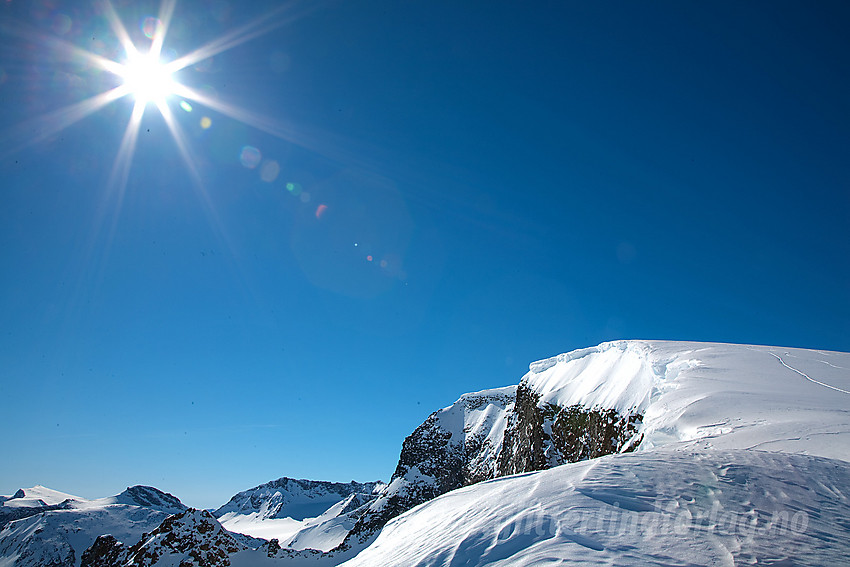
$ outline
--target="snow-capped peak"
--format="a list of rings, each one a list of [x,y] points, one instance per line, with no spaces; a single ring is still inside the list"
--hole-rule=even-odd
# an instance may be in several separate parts
[[[11,507],[30,507],[53,506],[60,504],[68,500],[80,502],[86,502],[84,498],[61,492],[39,485],[28,488],[24,488],[20,489],[14,494],[3,501],[1,505]]]
[[[136,485],[126,489],[118,495],[81,502],[72,502],[71,507],[82,509],[100,507],[119,504],[133,506],[138,506],[155,509],[170,514],[180,513],[188,508],[177,498],[171,494],[149,486]]]
[[[850,461],[850,354],[779,347],[664,341],[634,341],[610,342],[532,363],[521,382],[540,396],[540,403],[554,403],[563,407],[575,404],[637,412],[643,415],[641,451],[682,441],[729,449],[748,448],[804,453]]]

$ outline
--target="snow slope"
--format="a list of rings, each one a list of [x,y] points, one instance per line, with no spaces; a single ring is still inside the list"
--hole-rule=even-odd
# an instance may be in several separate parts
[[[746,450],[658,450],[601,458],[489,481],[454,491],[422,505],[390,522],[371,546],[346,563],[344,567],[521,566],[566,564],[587,565],[808,565],[817,566],[846,564],[850,549],[850,469],[845,462],[817,457]]]
[[[539,404],[607,408],[643,414],[637,453],[621,454],[476,484],[444,495],[419,506],[387,523],[375,542],[345,565],[529,565],[560,563],[644,565],[839,564],[850,555],[850,492],[850,354],[776,347],[660,341],[617,341],[533,363],[519,385],[539,395]]]

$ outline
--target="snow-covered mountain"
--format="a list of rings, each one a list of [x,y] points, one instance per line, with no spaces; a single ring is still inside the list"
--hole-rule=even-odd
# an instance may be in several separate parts
[[[654,341],[617,341],[535,362],[517,387],[517,397],[499,453],[532,470],[549,468],[582,430],[570,432],[570,423],[588,424],[589,419],[575,419],[576,413],[606,417],[604,424],[623,423],[622,440],[634,425],[634,433],[615,454],[581,463],[484,482],[440,496],[390,521],[373,544],[346,565],[529,565],[573,559],[580,564],[816,565],[839,564],[850,555],[850,496],[845,489],[850,479],[850,354],[775,347]]]
[[[173,496],[150,487],[134,486],[116,496],[98,500],[88,500],[37,486],[30,489],[21,489],[13,497],[0,505],[0,566],[34,567],[49,566],[79,566],[83,552],[102,534],[109,533],[122,541],[134,541],[161,524],[167,515],[187,509]]]
[[[88,542],[103,534],[86,552],[86,567],[137,565],[325,566],[344,565],[531,565],[554,563],[641,565],[834,565],[850,554],[850,354],[777,347],[659,341],[616,341],[534,362],[518,385],[465,394],[452,405],[432,413],[405,441],[391,483],[337,484],[283,478],[238,494],[212,514],[183,509],[151,528],[127,534],[126,518],[101,518],[102,526],[82,529]],[[0,565],[79,564],[81,546],[71,544],[68,525],[56,519],[58,514],[151,509],[129,503],[155,502],[165,510],[171,496],[136,488],[109,499],[82,501],[30,489],[12,499],[46,502],[37,515],[9,522],[0,534]],[[27,514],[39,509],[13,504],[4,513]],[[228,532],[221,526],[266,538],[268,542]]]
[[[84,501],[85,499],[55,490],[39,485],[29,488],[25,488],[19,489],[16,493],[9,497],[2,497],[1,505],[8,508],[15,507],[39,507],[57,505],[69,500],[74,501]]]
[[[561,355],[531,364],[521,383],[539,398],[539,405],[554,403],[563,407],[579,404],[585,407],[635,408],[642,417],[640,451],[682,442],[698,448],[758,449],[816,455],[850,461],[850,354],[833,352],[777,347],[661,341],[617,341]]]
[[[337,483],[284,477],[236,494],[231,500],[213,513],[225,528],[231,531],[269,540],[276,538],[281,546],[297,549],[315,549],[327,552],[341,543],[368,504],[377,498],[387,486],[380,482],[357,483]]]

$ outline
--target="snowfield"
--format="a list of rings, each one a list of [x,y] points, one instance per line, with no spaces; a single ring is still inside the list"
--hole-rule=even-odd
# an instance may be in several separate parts
[[[501,478],[454,491],[422,505],[389,523],[371,546],[343,566],[397,566],[414,567],[578,565],[805,565],[820,566],[845,564],[850,554],[850,469],[845,462],[824,458],[746,450],[693,451],[687,450],[659,450],[641,453],[609,456],[537,472]]]

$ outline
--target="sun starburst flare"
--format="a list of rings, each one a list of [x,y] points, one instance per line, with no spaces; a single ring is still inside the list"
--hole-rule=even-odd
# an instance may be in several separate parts
[[[196,182],[200,184],[200,178],[184,134],[170,106],[176,101],[183,110],[192,108],[190,101],[289,141],[295,141],[290,132],[268,117],[259,116],[237,106],[216,99],[180,83],[177,77],[180,71],[260,36],[296,19],[294,4],[288,3],[184,55],[169,60],[163,57],[163,48],[178,0],[162,0],[157,17],[147,18],[143,25],[143,33],[150,42],[149,46],[135,44],[110,0],[94,0],[99,12],[105,17],[123,52],[122,57],[111,59],[88,51],[61,39],[7,23],[0,25],[0,31],[31,40],[35,38],[48,48],[113,74],[121,83],[104,91],[21,124],[3,137],[20,145],[11,151],[43,141],[114,102],[129,96],[134,102],[112,168],[109,185],[122,193],[126,185],[142,120],[148,108],[156,109],[163,119],[179,152]]]

